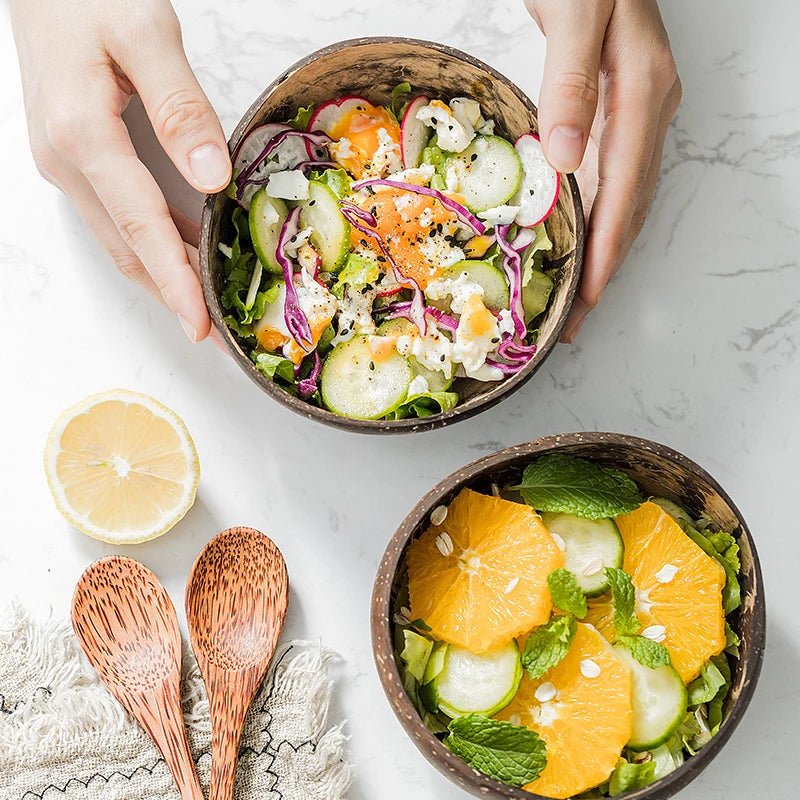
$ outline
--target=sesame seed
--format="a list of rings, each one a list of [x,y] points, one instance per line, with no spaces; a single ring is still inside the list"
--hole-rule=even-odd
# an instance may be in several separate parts
[[[439,505],[432,511],[431,516],[431,524],[438,526],[442,525],[448,514],[448,508],[443,505]]]
[[[315,205],[316,201],[317,200],[312,199],[309,203],[309,206],[311,206]]]
[[[470,160],[474,162],[478,157],[477,153],[473,153]]]
[[[368,365],[369,369],[372,371],[376,370],[375,369],[375,365],[373,361],[370,361]]]
[[[431,238],[435,237],[437,232],[435,228],[432,228],[429,233],[429,237]]]
[[[377,260],[382,263],[385,263],[387,259],[383,256],[381,255],[377,257]]]
[[[442,556],[448,557],[448,556],[452,555],[454,549],[452,540],[450,536],[447,532],[442,532],[436,537],[435,542],[437,548]]]

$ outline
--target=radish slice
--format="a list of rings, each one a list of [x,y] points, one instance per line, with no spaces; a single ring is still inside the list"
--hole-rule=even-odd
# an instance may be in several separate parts
[[[420,158],[428,139],[428,130],[426,124],[416,118],[417,110],[428,104],[429,100],[426,96],[421,95],[412,99],[409,103],[401,123],[401,150],[404,169],[413,169],[419,166]]]
[[[325,103],[316,110],[309,121],[307,131],[324,131],[328,136],[346,114],[351,112],[357,107],[361,105],[372,107],[371,103],[363,97],[355,96],[345,96]]]
[[[267,160],[254,171],[238,202],[247,211],[253,196],[272,173],[292,169],[300,163],[306,161],[308,157],[305,140],[293,136],[288,138],[277,147],[273,155],[278,157],[274,160]],[[233,157],[234,173],[238,175],[250,166],[253,160],[258,158],[271,139],[292,128],[287,125],[279,123],[267,123],[253,129],[240,144]]]
[[[521,206],[515,220],[516,224],[522,227],[532,227],[544,221],[552,212],[556,205],[560,187],[561,176],[545,159],[538,136],[534,134],[525,134],[517,140],[515,147],[522,163],[524,173],[520,188],[509,204]]]

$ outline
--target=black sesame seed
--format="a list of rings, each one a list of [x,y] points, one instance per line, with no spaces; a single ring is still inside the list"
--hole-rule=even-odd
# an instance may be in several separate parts
[[[377,257],[377,260],[382,263],[385,263],[387,259],[383,256],[382,255]]]
[[[431,229],[429,233],[429,237],[432,238],[436,236],[437,232],[438,231],[434,228],[432,229]]]
[[[531,189],[529,191],[530,196],[533,196],[535,192],[533,191],[535,190]]]
[[[477,153],[473,153],[470,160],[474,162],[478,157]]]
[[[451,124],[449,125],[448,126],[448,130],[452,131],[454,128],[455,127]]]
[[[443,227],[442,223],[438,223],[436,227],[438,232],[441,233],[442,233],[443,229]]]
[[[446,360],[446,355],[444,354],[443,353],[440,357],[440,361],[443,362]]]
[[[494,337],[490,340],[492,344],[496,344],[500,342],[500,338],[498,337]]]
[[[369,369],[372,371],[376,370],[375,369],[375,365],[373,361],[370,361],[368,365]]]
[[[371,212],[372,216],[376,216],[377,212],[377,208],[378,207],[374,206],[371,208]]]
[[[315,205],[316,202],[317,201],[312,199],[309,203],[309,206],[311,206]]]

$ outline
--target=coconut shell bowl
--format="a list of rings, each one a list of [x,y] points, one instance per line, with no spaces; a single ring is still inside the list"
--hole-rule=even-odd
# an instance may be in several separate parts
[[[442,504],[448,505],[464,487],[489,494],[494,486],[517,485],[527,464],[545,454],[560,453],[587,459],[626,473],[637,483],[645,496],[664,497],[682,506],[694,518],[704,515],[737,538],[740,547],[741,567],[740,579],[742,603],[730,622],[741,638],[740,657],[733,660],[732,685],[723,708],[723,721],[717,734],[701,750],[673,772],[643,788],[624,795],[631,800],[665,800],[689,784],[716,757],[729,740],[745,712],[753,694],[760,671],[765,643],[765,605],[762,578],[754,541],[746,523],[729,495],[704,469],[680,453],[652,441],[613,433],[574,433],[544,438],[484,457],[445,478],[422,499],[407,516],[390,541],[379,568],[372,597],[371,622],[374,656],[384,692],[401,725],[425,758],[444,775],[471,794],[484,798],[512,798],[516,800],[535,800],[541,796],[509,786],[472,769],[427,729],[404,689],[395,655],[394,622],[395,602],[408,576],[405,561],[409,544],[429,527],[432,511]]]
[[[498,133],[514,142],[523,133],[538,132],[536,107],[518,86],[489,66],[451,47],[414,39],[371,37],[340,42],[321,49],[293,65],[268,86],[241,119],[228,142],[233,153],[246,135],[260,124],[292,118],[299,107],[320,104],[343,95],[360,95],[377,104],[389,104],[393,87],[407,80],[415,92],[448,99],[457,96],[469,96],[480,101],[485,117],[495,119]],[[200,264],[204,293],[213,323],[238,366],[271,398],[307,418],[350,431],[380,434],[431,430],[474,415],[512,394],[534,375],[557,343],[568,317],[580,277],[584,240],[584,219],[578,188],[573,175],[563,176],[555,209],[545,223],[554,246],[548,271],[556,281],[548,308],[541,321],[537,352],[522,370],[500,382],[486,383],[459,378],[454,387],[461,399],[454,409],[422,419],[382,420],[359,420],[342,417],[290,395],[256,369],[244,347],[224,321],[220,301],[223,261],[218,245],[232,241],[233,233],[230,217],[233,201],[224,192],[206,197],[201,219]]]

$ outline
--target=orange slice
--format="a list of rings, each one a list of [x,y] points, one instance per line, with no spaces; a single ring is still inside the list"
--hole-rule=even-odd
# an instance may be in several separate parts
[[[478,653],[493,649],[547,621],[550,614],[551,602],[546,579],[550,572],[563,565],[563,555],[533,509],[528,506],[464,489],[450,504],[446,518],[438,525],[433,525],[410,546],[408,559],[411,617],[423,619],[430,628],[433,637]]]
[[[655,626],[653,634],[664,633],[663,642],[670,652],[673,665],[686,684],[698,676],[702,665],[712,656],[721,653],[725,646],[724,615],[722,603],[722,590],[725,584],[725,573],[720,564],[710,557],[687,536],[674,519],[653,502],[646,502],[634,511],[616,519],[625,547],[623,568],[631,575],[636,592],[636,613],[644,631]],[[589,601],[589,612],[585,621],[592,623],[610,642],[615,640],[612,603],[608,595]]]
[[[528,791],[554,798],[567,798],[599,785],[609,778],[632,732],[631,677],[629,668],[618,659],[605,639],[591,626],[578,622],[575,637],[568,653],[562,661],[538,680],[533,681],[526,674],[514,700],[495,717],[535,730],[546,743],[547,765],[538,778],[524,787]]]
[[[199,479],[199,464],[195,447],[183,421],[172,411],[146,395],[118,389],[90,396],[64,412],[51,430],[43,456],[49,486],[58,509],[66,519],[87,535],[110,543],[131,544],[154,538],[164,533],[177,523],[193,504]]]

